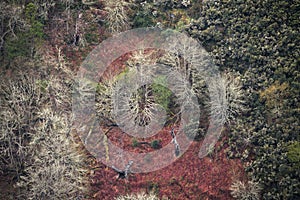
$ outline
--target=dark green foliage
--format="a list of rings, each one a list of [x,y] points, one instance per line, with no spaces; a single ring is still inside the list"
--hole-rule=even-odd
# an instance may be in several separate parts
[[[256,181],[260,182],[264,186],[263,199],[292,199],[300,195],[299,190],[300,185],[299,180],[299,172],[292,169],[292,165],[289,161],[286,150],[284,142],[280,138],[280,134],[285,134],[279,132],[278,128],[274,126],[268,126],[251,134],[255,135],[252,140],[252,142],[256,146],[252,146],[255,154],[255,159],[246,169],[252,176]]]
[[[200,16],[202,11],[203,3],[202,5],[202,0],[192,0],[192,5],[189,12],[187,13],[190,17],[194,19],[198,19]]]
[[[138,147],[140,145],[137,139],[134,138],[132,141],[132,146],[134,147]]]
[[[153,21],[152,17],[146,14],[141,13],[137,13],[135,17],[133,19],[133,27],[150,27],[155,25],[154,21]]]
[[[33,21],[31,25],[31,27],[29,31],[29,37],[32,37],[36,39],[37,40],[42,39],[44,35],[43,29],[44,25],[40,22],[36,20],[37,21]]]
[[[205,4],[201,16],[189,29],[190,34],[200,39],[206,48],[211,51],[220,67],[224,68],[226,66],[241,71],[245,71],[250,67],[254,67],[259,65],[263,68],[269,70],[268,74],[271,75],[279,64],[287,63],[292,64],[300,53],[296,51],[299,40],[299,27],[289,23],[291,16],[300,15],[291,7],[298,7],[300,3],[285,3],[285,1],[249,1],[243,2],[229,1],[210,1]],[[279,16],[281,12],[283,16]]]
[[[15,58],[20,56],[23,57],[29,57],[31,52],[30,49],[30,45],[27,37],[21,33],[19,34],[17,34],[17,38],[13,38],[13,37],[8,38],[4,46],[6,57],[9,60],[11,60]]]
[[[94,44],[92,43],[97,43],[98,41],[98,35],[94,33],[88,32],[85,34],[85,38],[87,42],[87,43]]]
[[[247,101],[248,111],[243,117],[238,119],[230,128],[231,132],[229,138],[230,149],[228,153],[229,157],[239,157],[248,162],[251,158],[255,159],[247,165],[246,170],[252,177],[256,181],[260,183],[263,187],[262,194],[263,199],[293,199],[300,195],[299,186],[299,171],[293,169],[295,165],[288,157],[291,155],[297,155],[295,151],[288,152],[287,142],[296,140],[299,136],[299,119],[295,118],[291,113],[295,111],[287,104],[283,106],[281,115],[268,115],[269,111],[258,99],[257,95],[250,95],[250,93]],[[283,102],[292,101],[291,96],[283,98]],[[258,93],[255,91],[251,91],[251,93]]]
[[[248,165],[247,170],[254,180],[263,186],[262,199],[298,199],[300,195],[299,172],[294,169],[295,163],[291,160],[297,160],[297,145],[286,148],[287,144],[294,143],[299,140],[299,100],[299,69],[298,69],[300,53],[299,45],[300,41],[299,28],[296,22],[299,16],[300,1],[277,1],[267,0],[249,1],[219,0],[217,1],[206,1],[200,16],[187,30],[191,36],[198,38],[214,59],[221,70],[234,69],[241,73],[241,78],[245,92],[246,109],[240,118],[231,124],[229,137],[230,151],[230,157],[239,157],[246,161],[254,160]],[[277,99],[271,99],[273,103],[271,107],[259,97],[272,93],[274,88],[274,96],[281,96]],[[282,86],[286,86],[279,95],[277,91]]]
[[[4,45],[4,53],[6,57],[8,60],[12,60],[17,57],[33,57],[35,53],[36,49],[36,47],[40,45],[43,39],[44,35],[43,29],[44,25],[40,22],[38,18],[37,7],[34,3],[30,3],[26,5],[25,10],[25,17],[28,28],[25,29],[21,31],[16,32],[16,37],[8,37]]]
[[[26,19],[29,23],[30,27],[28,33],[27,33],[28,35],[27,36],[30,41],[31,39],[33,43],[37,43],[38,41],[38,40],[42,39],[44,35],[43,30],[43,25],[40,20],[39,22],[37,10],[38,9],[36,5],[32,3],[29,3],[25,8],[25,15]]]
[[[35,48],[39,45],[41,44],[43,36],[44,36],[43,29],[43,25],[39,22],[35,22],[30,28],[28,31],[18,33],[16,38],[11,37],[7,39],[7,40],[4,46],[6,57],[10,60],[20,56],[23,57],[33,57],[35,53]]]
[[[152,1],[141,1],[136,1],[137,6],[134,12],[131,16],[132,22],[134,28],[147,27],[154,27],[152,26],[162,27],[167,28],[165,27],[175,28],[181,30],[183,26],[188,24],[190,19],[187,17],[192,10],[193,12],[192,16],[197,16],[196,12],[199,12],[198,8],[202,6],[201,5],[198,0],[192,3],[191,1],[178,0]],[[194,5],[193,7],[190,5]]]
[[[150,145],[152,145],[150,146],[154,149],[158,149],[161,148],[161,143],[160,145],[161,141],[159,140],[153,140]]]
[[[137,1],[135,2],[139,4],[134,11],[134,12],[131,17],[132,19],[133,28],[148,27],[155,26],[155,16],[153,15],[153,11],[155,10],[154,6],[151,2]]]
[[[34,3],[30,3],[26,5],[25,12],[25,16],[27,20],[31,22],[31,23],[35,21],[37,16],[37,7]]]
[[[43,29],[43,25],[40,20],[39,22],[37,10],[38,9],[36,5],[32,3],[29,3],[25,8],[25,15],[26,19],[30,25],[30,28],[27,36],[30,38],[28,38],[29,40],[32,38],[36,39],[36,40],[40,39],[44,36]]]

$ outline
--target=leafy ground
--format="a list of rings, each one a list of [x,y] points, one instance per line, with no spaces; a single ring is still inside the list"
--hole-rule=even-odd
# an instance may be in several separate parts
[[[121,194],[134,193],[142,191],[150,192],[151,191],[157,192],[161,198],[169,197],[171,199],[231,199],[229,188],[233,180],[244,180],[244,170],[240,159],[228,159],[224,151],[225,146],[221,147],[221,142],[217,142],[216,149],[222,149],[211,156],[199,160],[198,153],[202,142],[194,141],[190,147],[178,160],[167,167],[154,172],[143,174],[131,174],[128,179],[116,179],[116,172],[100,163],[95,163],[92,180],[93,197],[97,199],[112,199]],[[132,141],[129,136],[124,136],[123,141],[123,147],[127,150],[138,152],[152,151],[151,147],[147,145],[141,145],[141,147],[132,147]],[[171,141],[170,128],[166,128],[154,137],[160,138],[163,146]],[[121,132],[117,129],[112,129],[109,135],[110,140],[118,142],[120,137]],[[225,135],[222,140],[226,140]]]

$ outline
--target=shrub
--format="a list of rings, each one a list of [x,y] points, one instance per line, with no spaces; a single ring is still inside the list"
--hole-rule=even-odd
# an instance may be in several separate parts
[[[18,35],[17,33],[17,38],[10,37],[8,38],[7,39],[4,46],[6,57],[9,59],[7,60],[11,60],[17,57],[30,57],[31,52],[30,49],[30,45],[28,39],[25,35],[26,34],[19,33]]]
[[[158,149],[161,148],[161,143],[160,145],[161,141],[159,140],[153,140],[150,145],[152,145],[150,146],[154,149]]]
[[[31,140],[28,147],[31,153],[30,159],[26,161],[25,174],[18,183],[18,186],[24,190],[20,196],[27,199],[72,199],[82,197],[87,191],[87,172],[85,164],[85,158],[84,153],[80,151],[79,145],[72,139],[73,135],[67,135],[71,132],[70,127],[69,117],[65,114],[53,111],[49,108],[46,107],[38,113],[39,123],[34,127],[36,131]]]
[[[134,147],[138,147],[139,145],[139,144],[138,140],[134,138],[132,141],[132,146]]]
[[[300,142],[297,142],[297,141],[292,144],[288,146],[288,150],[287,154],[288,160],[294,164],[294,168],[296,169],[300,169]]]
[[[0,98],[0,154],[1,152],[0,165],[2,171],[13,171],[17,181],[16,186],[19,192],[15,194],[14,198],[27,199],[73,199],[84,195],[88,193],[87,175],[87,169],[85,157],[85,153],[80,143],[75,139],[75,135],[71,134],[70,100],[70,89],[66,80],[60,80],[51,76],[47,80],[40,80],[31,76],[20,75],[16,78],[12,77],[9,81],[3,79],[0,85],[0,89],[1,93]]]
[[[199,39],[221,70],[232,69],[241,72],[242,88],[247,102],[246,106],[247,110],[230,125],[229,142],[232,154],[243,157],[247,160],[253,159],[246,168],[254,181],[259,182],[263,188],[261,196],[262,199],[297,199],[299,195],[299,170],[290,170],[294,164],[288,159],[285,145],[299,139],[299,119],[294,116],[299,116],[299,103],[297,99],[299,92],[299,84],[297,80],[299,72],[297,68],[299,53],[299,35],[296,31],[295,19],[300,16],[296,9],[300,6],[298,2],[275,1],[267,0],[251,1],[203,1],[203,12],[199,12],[199,18],[192,23],[188,30],[193,37]],[[264,104],[258,100],[265,100]]]
[[[44,26],[39,20],[37,10],[38,12],[38,7],[34,4],[33,3],[29,3],[25,8],[25,15],[29,25],[30,25],[29,29],[24,35],[29,42],[30,47],[31,51],[31,55],[29,56],[33,56],[34,54],[35,48],[39,45],[40,45],[44,36],[43,28]]]
[[[28,155],[28,150],[26,146],[30,138],[30,135],[33,131],[31,126],[36,120],[35,114],[42,101],[39,87],[35,84],[35,79],[21,74],[18,78],[12,78],[8,80],[3,77],[0,84],[0,139],[1,137],[0,146],[0,169],[8,171],[13,171],[15,176],[19,177],[22,174],[24,165]]]
[[[255,182],[249,181],[246,183],[244,183],[240,181],[237,181],[233,183],[230,188],[231,192],[231,194],[235,199],[242,200],[259,200],[260,198],[260,193],[261,189],[259,185]]]
[[[119,0],[115,1],[109,0],[104,4],[106,5],[105,9],[107,12],[106,22],[109,30],[112,33],[119,33],[126,30],[130,28],[129,24],[128,9],[129,9],[131,5],[132,4],[124,0]]]
[[[138,193],[140,194],[129,194],[122,196],[117,197],[116,200],[159,200],[159,198],[153,193],[148,194],[142,193]]]
[[[216,77],[210,81],[209,85],[210,99],[209,105],[211,112],[211,118],[215,119],[217,123],[224,124],[225,122],[230,123],[230,121],[234,120],[237,115],[243,111],[243,103],[244,105],[243,96],[243,91],[239,80],[240,76],[236,76],[228,72],[219,77]]]

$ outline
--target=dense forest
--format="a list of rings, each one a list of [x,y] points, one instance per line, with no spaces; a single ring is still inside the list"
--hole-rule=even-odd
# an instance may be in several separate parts
[[[0,199],[116,199],[120,200],[127,199],[233,199],[244,200],[273,199],[293,200],[300,199],[300,110],[299,103],[300,85],[299,81],[300,47],[300,0],[130,0],[1,0],[0,5]],[[78,78],[94,63],[104,63],[113,58],[96,82]],[[130,155],[140,155],[141,164],[129,159]],[[130,47],[148,42],[150,46],[136,49]],[[168,42],[159,39],[171,36],[181,36]],[[97,76],[99,72],[89,68],[89,76]],[[218,75],[212,78],[207,78],[215,69]],[[220,125],[219,129],[210,125],[211,120]],[[82,108],[89,108],[89,98],[94,102],[91,110]],[[136,78],[137,74],[144,79],[140,83]],[[203,157],[199,150],[205,145]],[[122,96],[124,91],[132,94]],[[208,137],[209,133],[215,133],[213,137]],[[100,148],[102,155],[96,155]],[[199,66],[206,69],[198,71]],[[208,140],[213,143],[206,146]]]

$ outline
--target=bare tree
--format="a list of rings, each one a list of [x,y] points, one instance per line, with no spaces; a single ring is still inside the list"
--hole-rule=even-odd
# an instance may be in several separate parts
[[[97,4],[98,1],[96,0],[82,0],[82,4],[90,6],[93,5]]]
[[[68,115],[62,112],[55,111],[50,107],[44,107],[38,114],[39,122],[34,126],[35,132],[28,147],[31,153],[30,160],[27,160],[27,164],[25,168],[26,176],[22,176],[18,184],[19,187],[24,188],[24,192],[21,195],[22,198],[31,199],[72,199],[80,197],[87,193],[88,188],[86,164],[86,159],[80,147],[72,137],[70,127],[70,119]]]
[[[172,142],[174,143],[175,147],[175,155],[178,156],[180,155],[180,147],[176,139],[176,136],[174,132],[174,128],[172,128],[171,133],[170,131],[172,138]]]
[[[216,123],[220,124],[229,123],[234,120],[236,116],[244,110],[243,90],[242,89],[241,84],[239,80],[240,77],[238,75],[234,75],[233,72],[226,72],[221,75],[212,77],[209,82],[209,88],[210,100],[208,106],[211,112],[211,117]]]
[[[262,189],[258,183],[251,181],[249,181],[246,183],[240,181],[236,181],[230,186],[231,194],[235,199],[244,200],[250,200],[248,199],[255,200],[259,200],[260,198],[260,193]]]
[[[39,17],[43,18],[41,19],[47,20],[49,19],[49,15],[52,8],[56,5],[56,1],[54,0],[36,0],[35,3],[37,5],[38,9],[38,13]]]
[[[114,166],[112,166],[112,169],[118,173],[118,175],[117,179],[122,178],[122,179],[127,178],[129,173],[131,172],[130,169],[133,163],[133,161],[129,161],[127,165],[126,165],[124,170],[121,170],[117,168]]]
[[[114,108],[113,102],[114,94],[119,94],[119,91],[125,92],[119,87],[118,83],[120,80],[124,87],[123,81],[130,80],[129,76],[130,77],[138,77],[142,79],[146,79],[152,76],[154,70],[147,66],[156,61],[151,59],[151,55],[146,55],[143,51],[139,51],[134,53],[132,57],[128,60],[127,65],[128,72],[117,74],[119,75],[114,74],[110,71],[106,73],[106,78],[102,82],[98,84],[97,89],[96,102],[97,100],[96,107],[97,113],[100,118],[105,119],[109,122],[114,121],[114,115],[112,112]],[[156,104],[155,103],[152,96],[150,95],[151,91],[151,87],[146,86],[139,92],[144,92],[143,95],[135,90],[130,98],[114,98],[118,100],[117,104],[122,105],[126,105],[129,109],[124,112],[129,112],[128,115],[124,116],[123,122],[126,123],[128,120],[128,118],[135,117],[137,122],[141,125],[145,125],[148,121],[152,119],[152,113],[151,111]],[[145,97],[143,100],[144,105],[144,109],[142,112],[140,106],[141,96]],[[127,85],[135,85],[137,82],[131,81]],[[118,109],[114,112],[123,112],[123,110]]]
[[[22,17],[21,15],[23,11],[23,7],[15,5],[10,5],[4,2],[0,2],[0,11],[1,9],[0,18],[0,50],[2,50],[4,46],[5,40],[5,38],[9,36],[16,37],[17,37],[15,32],[24,30],[28,28],[28,25]]]
[[[22,171],[25,160],[27,156],[27,149],[25,145],[28,141],[28,138],[32,131],[31,126],[36,120],[34,114],[37,110],[37,106],[41,104],[41,93],[40,89],[36,84],[36,79],[23,75],[13,80],[1,79],[0,88],[1,93],[0,100],[0,148],[0,152],[1,156],[0,161],[0,168],[8,170],[12,170],[15,174],[18,177]]]
[[[159,200],[159,196],[158,198],[157,195],[153,193],[147,194],[143,193],[139,193],[137,194],[129,194],[117,197],[116,200]]]
[[[102,124],[110,124],[114,122],[112,112],[113,107],[112,98],[112,85],[109,83],[98,83],[97,87],[96,96],[96,104],[95,104],[97,115],[101,121],[99,122]]]
[[[0,90],[0,156],[0,166],[3,171],[7,169],[14,172],[18,178],[16,186],[20,189],[20,194],[16,194],[22,199],[75,199],[88,193],[88,183],[87,178],[88,168],[86,164],[86,153],[76,134],[71,128],[71,121],[72,117],[71,112],[71,96],[73,80],[70,75],[72,74],[67,68],[67,64],[63,60],[58,51],[58,56],[45,55],[46,62],[41,63],[51,68],[52,75],[43,74],[43,80],[37,74],[33,75],[27,72],[27,75],[21,75],[14,78],[6,79],[1,79]]]
[[[106,5],[105,10],[107,11],[107,15],[106,19],[108,27],[111,33],[119,33],[123,31],[128,30],[130,26],[129,23],[128,10],[133,4],[128,1],[122,0],[117,0],[115,1],[113,0],[109,0],[105,2]]]

